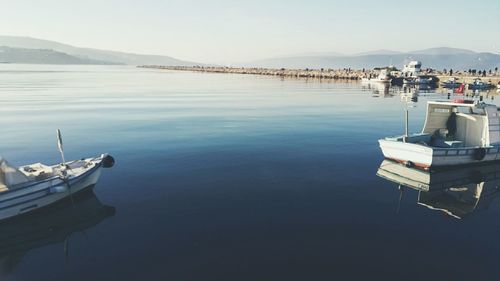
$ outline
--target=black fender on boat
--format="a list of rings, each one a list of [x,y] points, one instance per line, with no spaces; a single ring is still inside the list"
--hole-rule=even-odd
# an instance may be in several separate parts
[[[106,155],[102,160],[102,164],[104,168],[109,168],[113,167],[115,163],[115,159],[110,155]]]
[[[473,157],[474,159],[479,161],[484,159],[486,155],[486,149],[484,148],[478,148],[474,150]]]

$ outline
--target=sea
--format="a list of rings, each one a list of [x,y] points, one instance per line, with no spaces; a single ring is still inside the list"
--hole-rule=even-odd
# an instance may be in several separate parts
[[[85,66],[0,64],[0,156],[18,166],[32,163],[59,164],[61,160],[57,145],[56,130],[61,129],[66,159],[78,159],[108,153],[116,159],[115,167],[103,170],[98,183],[86,192],[42,210],[0,223],[0,280],[218,280],[500,280],[496,264],[500,257],[500,202],[496,177],[473,177],[459,186],[432,194],[410,186],[411,176],[405,183],[379,175],[384,160],[377,140],[387,136],[402,135],[405,130],[405,111],[409,111],[409,131],[420,132],[424,123],[427,101],[453,99],[456,95],[444,89],[423,89],[364,84],[354,81],[309,80],[247,75],[185,72],[139,68],[131,66]],[[496,92],[475,93],[475,98],[498,105]],[[463,172],[475,175],[483,169]]]

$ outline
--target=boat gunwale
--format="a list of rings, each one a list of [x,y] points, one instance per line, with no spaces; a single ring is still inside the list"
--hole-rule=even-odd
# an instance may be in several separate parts
[[[8,190],[4,191],[0,193],[0,197],[5,194],[6,194],[21,190],[25,188],[29,187],[57,179],[61,179],[58,175],[54,175],[54,176],[38,181],[29,181],[27,182],[14,185]],[[78,177],[86,173],[92,169],[88,169],[90,170],[84,172],[77,176],[70,179],[70,180]],[[81,160],[74,160],[72,161],[65,163],[68,164],[74,163]],[[91,159],[89,160],[94,161],[100,157],[95,157],[93,158],[85,158],[87,159]],[[49,167],[53,167],[58,165],[53,165]],[[28,166],[30,165],[26,165],[24,166],[20,166],[23,167]]]
[[[500,153],[500,145],[479,146],[475,146],[453,147],[441,147],[426,145],[418,143],[405,142],[401,141],[384,138],[385,139],[379,139],[379,146],[380,144],[381,146],[382,142],[392,143],[398,143],[406,145],[411,146],[426,148],[427,148],[433,151],[431,152],[440,151],[446,151],[446,152],[455,150],[459,151],[468,150],[475,150],[481,148],[482,148],[486,149],[488,154],[499,153]],[[497,152],[490,152],[491,149],[497,149]],[[446,155],[435,155],[437,156],[446,156],[449,154],[444,154]],[[433,157],[435,154],[433,152]],[[394,148],[397,149],[399,148]],[[454,155],[449,155],[452,156]]]
[[[6,202],[20,198],[26,196],[38,193],[39,192],[45,191],[51,188],[59,186],[66,184],[66,182],[65,182],[57,176],[51,178],[42,180],[42,181],[34,183],[12,190],[5,191],[1,193],[0,194],[0,199],[4,194],[9,193],[11,193],[17,191],[25,190],[27,188],[35,186],[39,184],[44,183],[55,178],[62,180],[59,183],[28,193],[21,194],[7,199],[0,200],[0,204]],[[69,179],[68,182],[70,185],[75,183],[75,181],[79,181],[81,177],[92,174],[94,170],[99,169],[102,165],[102,161],[98,163],[95,166],[81,174],[75,177]],[[5,208],[0,208],[0,210],[1,210]]]
[[[91,175],[102,166],[102,162],[93,167],[86,172],[72,179],[68,182],[71,186],[71,184],[75,184],[79,181]],[[0,203],[2,203],[17,199],[34,194],[41,192],[45,192],[49,190],[54,187],[59,186],[66,184],[64,181],[63,182],[38,190],[34,192],[28,193],[0,201]],[[2,207],[0,207],[0,211],[3,210],[20,205],[33,201],[38,200],[47,196],[54,194],[49,192],[41,196],[21,202],[13,204],[8,206]]]

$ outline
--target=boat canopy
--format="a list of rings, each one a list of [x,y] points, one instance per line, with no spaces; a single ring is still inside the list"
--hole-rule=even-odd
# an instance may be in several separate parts
[[[498,110],[496,106],[482,103],[450,102],[428,102],[427,115],[425,124],[422,133],[430,134],[434,134],[442,129],[449,129],[451,117],[454,119],[454,140],[462,142],[464,146],[476,146],[483,147],[493,145],[500,145],[500,122]]]
[[[29,178],[16,167],[10,164],[4,159],[0,156],[0,192],[5,191],[18,184],[24,183],[29,181]]]

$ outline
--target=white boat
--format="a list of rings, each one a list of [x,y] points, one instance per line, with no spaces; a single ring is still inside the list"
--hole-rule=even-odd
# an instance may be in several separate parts
[[[447,215],[460,219],[480,210],[487,210],[494,199],[500,196],[500,163],[496,162],[477,166],[477,165],[431,172],[404,166],[389,160],[384,160],[381,164],[377,172],[377,176],[397,184],[402,192],[401,187],[407,187],[419,191],[418,200],[418,204],[427,208],[445,213]]]
[[[438,81],[436,77],[431,75],[421,75],[417,77],[405,77],[403,80],[403,84],[416,85],[436,85]]]
[[[420,85],[436,85],[440,81],[436,76],[423,74],[421,67],[422,67],[422,63],[419,61],[410,61],[409,63],[404,65],[403,69],[401,72],[399,77],[393,80],[393,83],[397,84]]]
[[[461,100],[453,101],[432,101],[428,102],[426,119],[424,127],[421,133],[409,135],[407,128],[404,136],[388,137],[378,141],[385,158],[400,162],[410,166],[415,166],[426,169],[433,167],[439,167],[470,164],[491,161],[500,160],[500,121],[498,108],[494,105],[487,104],[483,102],[476,102]]]
[[[402,71],[402,76],[405,77],[416,77],[420,75],[422,71],[421,69],[422,65],[423,64],[419,61],[410,61],[409,63],[404,65]]]
[[[102,168],[112,167],[114,163],[114,158],[107,154],[102,154],[101,156],[66,162],[64,161],[60,164],[50,166],[38,163],[22,166],[18,168],[10,164],[4,159],[0,157],[0,220],[6,219],[30,212],[52,204],[86,189],[96,184],[99,178]],[[62,141],[59,141],[60,149],[62,154]]]
[[[391,83],[392,79],[390,75],[388,74],[387,69],[382,69],[379,74],[378,77],[374,78],[364,78],[363,77],[362,82],[367,82],[384,83]]]

